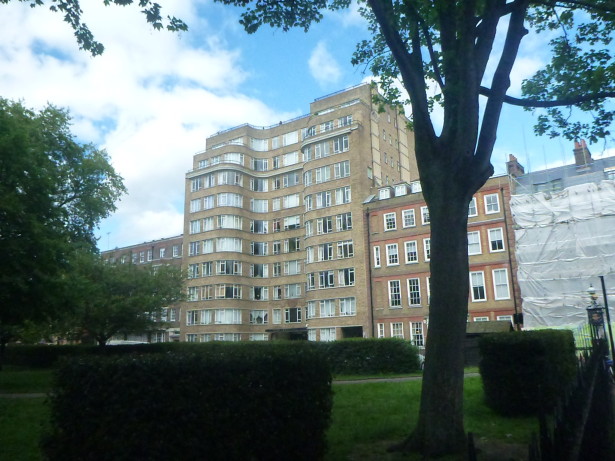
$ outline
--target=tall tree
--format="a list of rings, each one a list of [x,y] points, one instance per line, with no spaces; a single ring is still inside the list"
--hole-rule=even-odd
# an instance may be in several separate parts
[[[468,291],[467,219],[469,200],[494,172],[491,159],[503,103],[508,103],[533,108],[550,108],[540,116],[540,132],[553,134],[562,129],[567,136],[589,135],[592,139],[608,134],[613,115],[604,102],[615,95],[613,50],[609,48],[613,35],[615,8],[614,0],[359,0],[361,12],[369,21],[372,38],[358,44],[353,60],[354,64],[366,64],[378,78],[388,101],[396,100],[401,95],[393,83],[399,78],[408,94],[415,139],[415,149],[422,188],[431,216],[431,288],[430,315],[422,396],[417,427],[400,447],[405,450],[419,450],[426,456],[462,452],[465,442],[463,419],[463,345],[467,314]],[[339,10],[350,6],[350,0],[215,0],[221,3],[245,8],[240,21],[249,34],[265,24],[285,30],[298,26],[308,31],[311,24],[323,18],[323,10]],[[528,28],[549,34],[553,61],[523,86],[529,98],[518,99],[507,96],[511,73],[522,41],[528,32]],[[556,110],[561,106],[591,110],[596,118],[591,124],[570,124],[570,118]],[[438,131],[430,116],[435,104],[442,106],[444,117],[442,129]],[[429,83],[438,89],[435,93],[427,90]]]
[[[164,324],[160,323],[162,309],[180,301],[183,296],[183,275],[179,268],[170,266],[148,267],[144,268],[131,264],[111,264],[103,262],[99,257],[90,253],[83,253],[74,258],[74,270],[67,285],[72,309],[68,311],[70,323],[82,333],[95,339],[100,346],[104,346],[110,338],[119,333],[144,333],[160,327]]]
[[[0,252],[3,256],[3,262],[0,266],[0,343],[4,344],[12,331],[26,320],[42,320],[63,302],[65,279],[72,253],[77,249],[95,250],[94,231],[99,221],[115,210],[115,202],[125,190],[120,176],[116,174],[106,153],[90,145],[79,144],[70,132],[70,119],[66,111],[50,106],[38,112],[26,109],[21,103],[0,99]]]

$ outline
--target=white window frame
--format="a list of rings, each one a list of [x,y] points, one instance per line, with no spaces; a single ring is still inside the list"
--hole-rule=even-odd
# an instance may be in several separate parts
[[[404,243],[405,261],[406,264],[414,264],[418,263],[419,259],[418,254],[418,245],[416,240],[411,240],[413,241],[405,241]],[[412,259],[409,258],[409,248],[413,246],[414,248],[414,258]]]
[[[468,217],[474,217],[478,216],[477,202],[476,197],[472,197],[468,207]]]
[[[493,253],[497,252],[501,252],[505,251],[506,248],[504,238],[504,231],[502,227],[497,227],[499,228],[494,228],[488,229],[489,243],[489,252]],[[493,243],[497,241],[501,241],[502,247],[501,249],[493,249]],[[497,232],[499,232],[501,238],[493,238],[492,235],[493,234]]]
[[[423,241],[424,261],[426,262],[430,261],[430,255],[431,251],[430,246],[430,238],[424,238]]]
[[[494,292],[494,296],[496,300],[501,300],[510,299],[510,287],[507,268],[492,269],[492,277]],[[503,274],[503,279],[506,283],[498,283],[497,277],[498,279],[501,276],[496,276],[496,272],[498,274]],[[502,288],[505,287],[506,293],[504,296],[498,294],[499,292],[498,288]]]
[[[403,228],[415,227],[416,225],[416,221],[415,210],[413,209],[405,209],[407,210],[402,210],[402,224]]]
[[[470,281],[470,290],[472,302],[485,302],[487,299],[486,287],[485,282],[484,271],[472,271],[469,273]],[[475,289],[476,288],[480,289],[482,286],[483,297],[476,296]],[[474,279],[479,276],[481,284],[476,284],[475,286]]]
[[[420,285],[420,278],[407,278],[408,304],[411,306],[421,306],[422,301]],[[418,294],[418,303],[413,301],[411,294],[415,293]]]
[[[430,217],[429,210],[427,206],[422,206],[421,209],[421,217],[422,225],[425,225],[430,224]]]
[[[500,212],[499,194],[495,193],[496,194],[487,194],[484,196],[484,200],[485,214],[492,214]],[[496,199],[490,204],[490,201],[494,198]]]
[[[397,229],[396,222],[396,214],[397,213],[394,212],[390,213],[385,213],[383,216],[384,231],[393,231]]]
[[[387,266],[398,266],[399,264],[399,255],[398,246],[397,242],[392,244],[386,244],[386,256]]]
[[[482,254],[481,240],[480,235],[480,231],[472,231],[467,233],[468,245],[468,255],[477,255]],[[471,241],[475,236],[477,241]],[[477,250],[473,249],[477,246]]]
[[[403,339],[404,337],[403,326],[403,322],[391,322],[390,326],[391,338],[399,338]],[[397,330],[400,329],[400,331]]]
[[[381,267],[381,255],[380,246],[375,246],[373,247],[374,259],[374,267],[377,268]]]
[[[389,307],[395,309],[402,308],[401,289],[401,284],[400,280],[388,280],[388,291]],[[396,284],[397,290],[393,289]],[[396,300],[396,303],[392,302]]]

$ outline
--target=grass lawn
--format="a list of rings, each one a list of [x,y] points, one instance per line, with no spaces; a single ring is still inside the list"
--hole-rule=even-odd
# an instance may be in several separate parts
[[[389,454],[386,450],[392,444],[402,440],[415,424],[418,412],[421,386],[421,380],[400,382],[369,382],[354,384],[333,384],[334,396],[331,426],[327,434],[329,450],[326,461],[349,460],[419,460],[419,457],[402,457],[398,454]],[[43,426],[49,419],[49,412],[45,398],[0,398],[0,458],[15,461],[41,460],[38,445]],[[477,444],[496,443],[505,447],[504,453],[508,453],[508,446],[526,447],[532,431],[536,430],[536,418],[503,418],[496,415],[484,405],[481,381],[478,376],[465,379],[465,429],[474,433]],[[0,393],[11,393],[46,392],[50,389],[52,372],[48,370],[15,370],[0,370]]]

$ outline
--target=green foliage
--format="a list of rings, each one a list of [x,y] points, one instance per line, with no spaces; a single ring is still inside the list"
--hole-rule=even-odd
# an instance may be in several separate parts
[[[78,247],[93,251],[95,242],[94,231],[99,221],[116,209],[114,203],[124,191],[121,178],[110,165],[108,155],[90,145],[80,145],[69,131],[70,119],[66,111],[50,106],[38,112],[27,109],[22,104],[0,98],[0,251],[4,258],[0,270],[0,342],[5,342],[26,319],[43,320],[64,302],[66,274],[70,266],[69,259]]]
[[[322,357],[309,348],[272,345],[254,348],[246,346],[201,348],[197,354],[160,354],[137,357],[92,358],[63,363],[57,373],[57,383],[51,396],[52,430],[44,444],[45,455],[51,460],[68,460],[87,459],[95,452],[97,460],[140,459],[157,460],[202,459],[293,459],[306,460],[321,459],[325,451],[325,431],[328,425],[332,400],[330,371]]]
[[[483,379],[486,401],[489,406],[499,413],[505,415],[527,415],[536,414],[541,403],[548,412],[564,394],[576,376],[577,368],[574,339],[571,330],[537,330],[536,331],[514,332],[488,335],[480,339],[479,346],[481,353],[480,373]]]
[[[331,367],[332,372],[336,375],[343,374],[350,375],[354,374],[361,375],[388,373],[406,373],[420,370],[420,363],[418,357],[418,349],[408,342],[398,338],[378,339],[361,339],[357,338],[325,343],[315,343],[314,346],[322,349]]]
[[[80,49],[88,51],[94,56],[102,54],[104,50],[103,44],[95,40],[94,36],[86,24],[81,21],[82,10],[79,0],[48,0],[46,4],[44,0],[17,0],[21,2],[28,3],[30,7],[38,7],[50,4],[49,9],[54,12],[62,15],[64,19],[71,27]],[[145,16],[147,21],[154,29],[159,30],[165,28],[172,32],[185,31],[189,28],[183,21],[175,17],[169,16],[163,19],[161,12],[161,6],[157,3],[147,0],[103,0],[104,5],[107,6],[114,4],[118,6],[125,6],[137,4],[141,11]],[[0,4],[6,4],[13,0],[0,0]]]
[[[49,410],[44,397],[37,398],[0,398],[0,454],[0,458],[4,460],[19,461],[34,461],[42,459],[38,442],[48,423],[49,417]]]

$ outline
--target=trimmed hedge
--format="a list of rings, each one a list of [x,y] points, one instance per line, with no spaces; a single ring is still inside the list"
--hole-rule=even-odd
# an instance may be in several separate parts
[[[322,348],[331,368],[333,374],[359,374],[404,373],[420,370],[420,363],[418,357],[418,349],[410,344],[410,342],[398,338],[378,339],[364,339],[358,338],[324,343],[313,343],[317,347]]]
[[[234,345],[220,345],[200,349],[199,353],[174,353],[137,356],[82,358],[62,363],[56,372],[57,384],[50,398],[52,413],[52,431],[41,444],[49,460],[191,460],[210,459],[239,460],[321,460],[325,452],[325,431],[329,423],[332,400],[330,371],[322,356],[309,347],[292,347],[271,344],[263,347],[252,344]]]
[[[317,350],[326,358],[334,374],[359,374],[404,373],[420,370],[418,350],[407,341],[398,338],[376,339],[367,339],[357,338],[330,342],[253,342],[246,346],[236,343],[215,342],[207,343],[165,343],[107,346],[103,348],[96,346],[70,345],[58,346],[41,346],[12,345],[6,348],[4,363],[32,368],[52,368],[62,357],[111,356],[133,354],[141,355],[154,353],[218,351],[231,347],[245,347],[255,350],[273,344],[286,344],[305,347]]]
[[[575,379],[577,370],[577,363],[573,333],[568,330],[536,330],[532,331],[503,333],[483,336],[479,342],[481,357],[480,368],[487,405],[500,414],[508,416],[537,414],[541,403],[545,410],[550,410]]]

